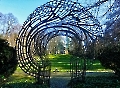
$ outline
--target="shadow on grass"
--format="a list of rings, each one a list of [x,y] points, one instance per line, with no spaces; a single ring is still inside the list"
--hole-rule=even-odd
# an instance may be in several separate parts
[[[93,77],[94,76],[90,77],[86,77],[85,83],[80,83],[78,84],[74,83],[73,88],[120,88],[120,81],[118,81],[116,77],[112,76],[107,77],[105,76],[97,76]]]
[[[10,83],[2,85],[1,88],[49,88],[45,85],[40,85],[30,82],[21,82],[17,83]]]
[[[47,88],[47,86],[46,85],[40,86],[41,85],[37,85],[34,83],[35,81],[36,80],[32,77],[26,74],[19,68],[18,68],[14,74],[6,81],[9,81],[0,88]],[[94,74],[92,74],[93,76],[91,77],[87,77],[86,79],[86,83],[82,84],[84,83],[80,83],[79,85],[75,85],[76,87],[74,88],[103,88],[101,87],[106,88],[120,88],[120,86],[116,79],[117,78],[111,77],[107,78],[103,76],[101,77],[95,77],[94,78]],[[70,64],[69,66],[71,56],[67,55],[57,55],[52,57],[54,57],[54,60],[53,58],[51,59],[52,67],[52,68],[56,69],[54,68],[58,68],[58,71],[60,67],[60,69],[69,70],[70,70]],[[99,62],[97,61],[96,60],[92,66],[94,67],[91,68],[92,70],[103,69],[103,68]],[[57,74],[57,76],[60,75],[61,77],[61,73]],[[64,75],[63,73],[62,75],[66,77],[65,73]],[[68,73],[66,74],[70,76]],[[96,75],[98,74],[100,73],[96,73]]]
[[[48,56],[50,60],[52,69],[51,67],[52,72],[53,71],[56,70],[57,67],[57,70],[62,71],[70,71],[70,60],[73,60],[73,62],[75,58],[75,61],[77,57],[73,57],[72,55],[61,55],[57,54],[59,55],[48,55]],[[103,70],[108,70],[110,69],[106,69],[100,64],[101,63],[97,60],[92,61],[92,62],[88,59],[86,63],[87,65],[86,64],[87,70],[97,71],[98,70],[102,71]],[[83,64],[83,59],[79,59],[82,60],[80,63],[82,67],[84,63]]]

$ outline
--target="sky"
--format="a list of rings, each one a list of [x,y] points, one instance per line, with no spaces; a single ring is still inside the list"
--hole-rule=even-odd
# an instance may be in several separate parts
[[[11,13],[16,17],[17,17],[20,24],[23,24],[25,20],[26,20],[30,13],[32,13],[37,7],[42,5],[50,1],[51,0],[0,0],[0,12],[2,12],[4,14]],[[86,3],[87,0],[83,1]],[[80,1],[82,0],[77,0]]]
[[[48,2],[50,0],[0,0],[0,12],[2,12],[4,14],[11,13],[16,17],[17,17],[18,20],[20,24],[23,24],[25,20],[26,20],[30,13],[32,13],[37,7],[42,5]]]
[[[31,13],[39,6],[40,6],[50,1],[51,0],[0,0],[0,12],[2,12],[4,14],[11,13],[16,17],[17,17],[18,20],[20,24],[23,24],[27,19],[27,18],[30,14]],[[79,0],[77,1],[83,5],[85,4],[87,4],[85,5],[90,4],[97,1],[98,0]],[[72,0],[75,1],[77,0]]]

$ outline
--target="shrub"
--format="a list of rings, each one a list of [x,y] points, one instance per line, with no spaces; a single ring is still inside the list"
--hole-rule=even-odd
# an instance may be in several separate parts
[[[8,77],[12,74],[13,74],[16,69],[17,65],[17,61],[16,56],[17,58],[16,50],[12,47],[10,47],[7,41],[3,39],[0,39],[0,84],[2,80],[3,82],[3,78],[4,79]]]
[[[111,76],[93,76],[89,77],[86,77],[85,83],[81,83],[80,81],[80,83],[76,85],[77,84],[73,85],[73,87],[71,88],[120,88],[120,82],[115,78],[117,77]]]
[[[120,45],[112,45],[105,47],[99,50],[101,52],[98,53],[96,58],[100,61],[103,66],[109,69],[110,69],[114,70],[116,74],[120,77]]]

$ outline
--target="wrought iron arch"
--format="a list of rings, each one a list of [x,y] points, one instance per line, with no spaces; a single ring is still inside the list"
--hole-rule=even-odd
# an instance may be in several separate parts
[[[81,41],[86,42],[84,41],[94,40],[99,36],[103,35],[102,34],[100,23],[98,21],[93,15],[77,2],[75,2],[71,0],[53,0],[49,2],[37,8],[36,8],[34,12],[30,14],[26,21],[24,23],[20,32],[19,33],[17,41],[17,45],[16,47],[19,61],[19,65],[22,70],[26,73],[33,76],[38,78],[42,77],[44,80],[42,81],[45,81],[47,77],[49,81],[50,77],[50,74],[46,75],[42,73],[45,72],[49,69],[50,71],[50,63],[47,64],[49,65],[45,65],[45,62],[49,62],[47,58],[44,56],[46,55],[45,51],[47,44],[53,37],[58,36],[62,36],[62,35],[70,37],[74,40],[78,42],[78,46]],[[39,55],[39,58],[34,57],[35,55]]]

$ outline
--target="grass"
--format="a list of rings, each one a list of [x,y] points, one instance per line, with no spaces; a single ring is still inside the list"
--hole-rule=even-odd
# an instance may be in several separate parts
[[[34,77],[30,76],[26,74],[18,67],[14,74],[9,77],[6,81],[6,85],[5,83],[1,88],[47,88],[46,85],[42,86],[38,85],[35,84],[35,80]],[[104,88],[120,88],[119,81],[115,81],[118,79],[114,78],[116,79],[114,80],[115,79],[110,77],[112,76],[108,77],[95,77],[91,76],[93,77],[87,77],[86,83],[80,84],[81,85],[76,85],[75,88],[101,88],[100,85]],[[50,55],[48,56],[52,66],[51,65],[51,70],[54,71],[57,69],[58,70],[60,71],[58,72],[65,72],[70,70],[70,62],[71,58],[74,59],[78,57],[73,58],[71,55]],[[108,69],[106,69],[102,66],[101,65],[99,61],[97,60],[92,60],[94,61],[87,60],[87,65],[88,71],[111,71]],[[106,87],[103,87],[103,85],[105,86],[106,84]],[[96,86],[97,87],[92,87],[92,86]],[[108,87],[111,86],[113,87]]]
[[[47,56],[49,57],[51,64],[51,70],[54,71],[57,69],[58,71],[63,72],[70,71],[70,61],[72,58],[72,61],[75,61],[77,57],[74,58],[70,55],[51,55]],[[87,60],[86,62],[87,66],[87,70],[90,71],[106,71],[104,70],[110,71],[110,69],[106,69],[102,66],[98,60]],[[81,65],[83,65],[83,59],[79,59],[82,60],[81,63],[82,61]]]
[[[57,69],[57,70],[61,72],[62,71],[63,72],[69,70],[70,70],[70,60],[71,56],[69,55],[49,55],[49,57],[51,64],[51,71],[53,71]]]
[[[11,83],[3,85],[1,88],[49,88],[45,85],[39,85],[34,83],[28,82],[20,82],[18,83]]]

